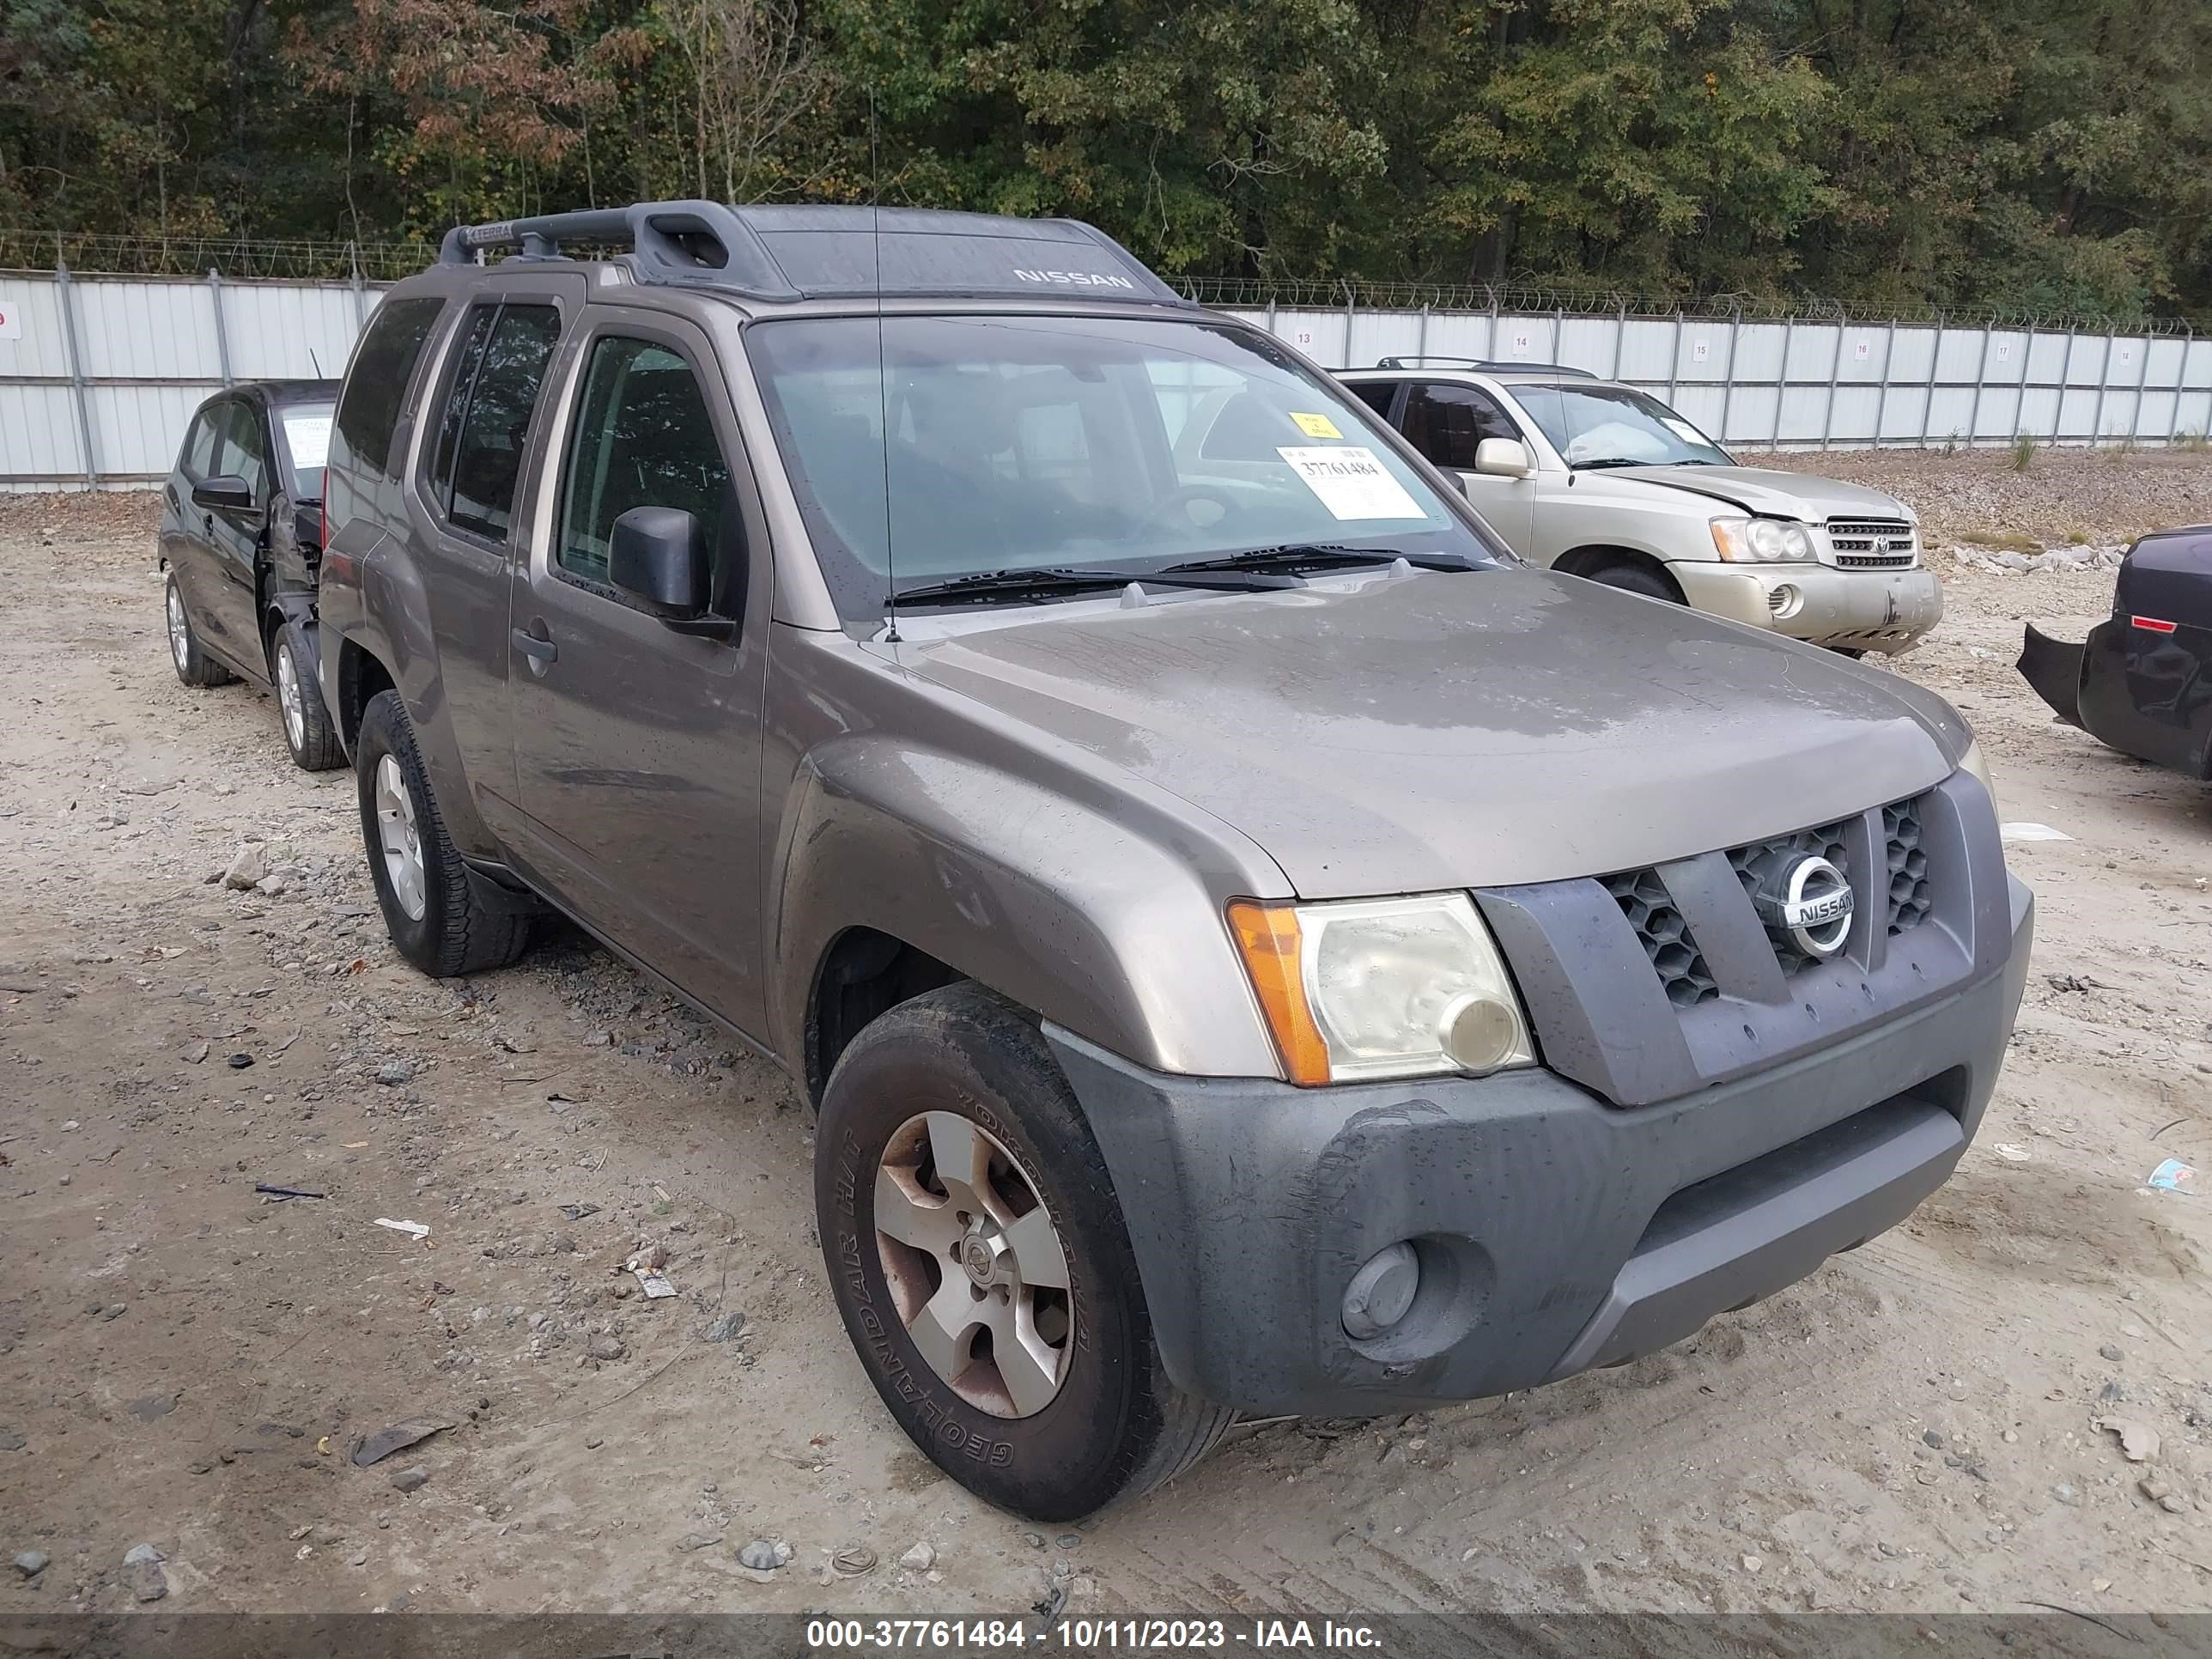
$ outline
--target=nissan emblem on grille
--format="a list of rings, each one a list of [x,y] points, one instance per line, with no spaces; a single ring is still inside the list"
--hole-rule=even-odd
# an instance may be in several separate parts
[[[1784,945],[1816,959],[1826,960],[1841,951],[1847,937],[1854,908],[1853,891],[1840,871],[1828,859],[1808,854],[1782,866],[1778,878],[1762,885],[1753,895],[1755,908],[1778,945]]]

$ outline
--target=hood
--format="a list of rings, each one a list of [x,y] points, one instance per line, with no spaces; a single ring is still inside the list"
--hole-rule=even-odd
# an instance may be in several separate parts
[[[1059,615],[1046,611],[900,650],[906,669],[1183,798],[1263,847],[1303,897],[1349,896],[1525,883],[1612,872],[1778,835],[1912,795],[1948,775],[1968,735],[1948,704],[1886,674],[1747,628],[1548,572],[1516,568],[1462,574],[1425,574]]]
[[[1608,470],[1605,476],[1680,489],[1720,500],[1755,514],[1799,519],[1817,524],[1831,518],[1916,519],[1900,501],[1881,491],[1820,476],[1762,468],[1707,466],[1641,466]]]

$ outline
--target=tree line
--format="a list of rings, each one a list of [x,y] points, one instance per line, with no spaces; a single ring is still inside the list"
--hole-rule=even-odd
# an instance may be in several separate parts
[[[427,241],[453,222],[654,198],[872,201],[1090,219],[1172,276],[1583,283],[1654,296],[1823,295],[1867,306],[1995,306],[2127,317],[2212,312],[2212,3],[2187,0],[0,0],[0,228],[156,236]]]

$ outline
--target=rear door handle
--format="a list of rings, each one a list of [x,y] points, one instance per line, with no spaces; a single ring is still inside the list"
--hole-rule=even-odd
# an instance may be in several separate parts
[[[514,647],[537,664],[550,664],[557,658],[557,648],[551,640],[539,637],[523,629],[511,629],[511,641]]]

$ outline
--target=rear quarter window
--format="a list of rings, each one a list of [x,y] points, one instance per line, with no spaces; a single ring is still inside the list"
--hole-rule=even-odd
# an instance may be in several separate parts
[[[425,298],[387,301],[378,309],[354,358],[340,398],[328,456],[329,465],[389,477],[397,477],[400,458],[391,454],[392,440],[418,359],[444,306],[442,299]]]

